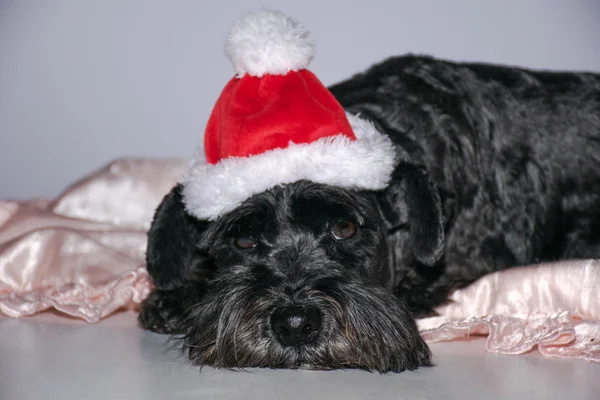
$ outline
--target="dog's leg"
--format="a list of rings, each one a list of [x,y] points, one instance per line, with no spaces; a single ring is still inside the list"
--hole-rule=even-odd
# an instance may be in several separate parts
[[[182,324],[191,308],[200,302],[206,291],[207,283],[215,273],[215,267],[211,259],[197,249],[192,256],[192,260],[188,268],[187,278],[181,286],[171,289],[155,288],[142,303],[138,319],[143,328],[159,333],[173,334],[182,333]]]
[[[157,333],[172,334],[182,333],[182,325],[188,313],[194,306],[200,302],[206,291],[207,281],[213,273],[212,265],[209,261],[200,255],[191,266],[191,278],[184,286],[173,289],[164,289],[156,288],[150,294],[141,304],[141,309],[138,319],[143,328]]]
[[[150,294],[142,303],[141,310],[138,319],[143,328],[155,332],[165,334],[174,334],[181,333],[180,327],[182,318],[185,313],[184,304],[187,304],[184,296],[185,292],[182,289],[168,290],[155,289]]]

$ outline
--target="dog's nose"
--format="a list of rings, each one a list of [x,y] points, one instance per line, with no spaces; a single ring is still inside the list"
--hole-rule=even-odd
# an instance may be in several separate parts
[[[311,343],[315,341],[321,326],[321,319],[320,312],[314,308],[303,309],[295,306],[295,308],[289,308],[279,309],[274,312],[271,317],[271,327],[276,336],[277,340],[284,346],[299,346]]]

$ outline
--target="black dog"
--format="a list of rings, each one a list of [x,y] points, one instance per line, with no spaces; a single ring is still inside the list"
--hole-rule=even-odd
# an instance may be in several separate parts
[[[600,256],[600,74],[541,72],[499,66],[448,62],[425,57],[407,56],[390,59],[329,89],[347,110],[370,120],[396,144],[399,162],[389,188],[380,192],[354,191],[303,181],[274,188],[253,197],[215,222],[200,221],[185,213],[179,184],[166,196],[157,211],[149,234],[147,268],[157,287],[143,304],[140,319],[143,326],[156,332],[180,334],[192,360],[198,364],[225,367],[315,368],[320,369],[351,368],[397,372],[430,364],[430,351],[419,335],[413,317],[428,315],[455,290],[490,272],[543,261]]]

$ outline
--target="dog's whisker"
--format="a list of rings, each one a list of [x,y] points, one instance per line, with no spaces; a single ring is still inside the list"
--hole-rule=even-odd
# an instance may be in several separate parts
[[[235,325],[235,326],[232,337],[233,343],[233,352],[236,366],[240,364],[238,356],[237,347],[237,339],[238,329],[239,325]]]
[[[200,346],[187,343],[183,343],[182,346],[186,348],[204,348],[204,346]]]

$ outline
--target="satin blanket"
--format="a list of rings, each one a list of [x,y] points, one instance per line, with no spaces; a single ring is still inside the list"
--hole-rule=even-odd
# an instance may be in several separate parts
[[[154,210],[162,198],[183,174],[184,164],[181,160],[124,159],[116,161],[75,183],[54,200],[0,201],[0,314],[16,318],[33,315],[48,310],[56,311],[65,316],[96,323],[118,311],[137,307],[153,287],[144,267],[146,236]],[[574,260],[542,265],[526,266],[488,275],[468,287],[453,294],[451,303],[438,309],[439,316],[418,320],[420,331],[427,342],[459,340],[475,336],[487,335],[487,351],[506,354],[523,354],[533,350],[549,356],[576,358],[600,362],[600,260]]]

